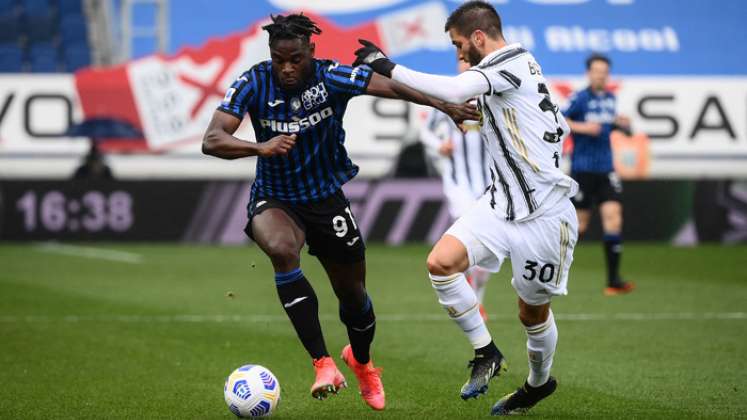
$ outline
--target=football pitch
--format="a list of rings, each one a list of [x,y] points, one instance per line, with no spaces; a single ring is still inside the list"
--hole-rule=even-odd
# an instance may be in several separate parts
[[[372,244],[368,250],[368,287],[379,319],[373,351],[375,364],[382,366],[388,406],[384,412],[372,412],[359,398],[356,379],[339,358],[339,351],[347,341],[344,328],[337,318],[337,303],[317,261],[304,253],[302,267],[317,291],[327,346],[352,387],[323,402],[309,397],[313,369],[276,297],[271,266],[256,247],[201,247],[170,245],[0,245],[0,419],[62,418],[233,418],[223,402],[223,381],[233,369],[245,363],[262,364],[274,372],[282,386],[282,399],[274,417],[283,419],[348,418],[486,418],[493,402],[523,383],[527,370],[525,334],[518,320],[508,266],[491,278],[486,296],[490,330],[509,363],[509,373],[492,381],[487,395],[464,403],[457,394],[468,374],[466,364],[472,354],[467,340],[441,309],[424,271],[427,246],[386,247]],[[602,297],[604,267],[601,245],[586,242],[577,248],[569,282],[569,295],[552,302],[560,334],[553,372],[560,384],[555,394],[528,412],[534,418],[746,418],[747,412],[747,247],[672,248],[664,245],[628,244],[623,259],[623,273],[639,287],[631,296]]]

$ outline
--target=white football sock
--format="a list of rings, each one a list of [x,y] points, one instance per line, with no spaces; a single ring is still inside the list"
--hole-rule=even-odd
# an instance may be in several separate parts
[[[463,273],[459,273],[447,276],[435,275],[428,273],[433,287],[436,291],[439,301],[449,315],[460,327],[464,331],[472,345],[476,349],[486,346],[491,342],[492,338],[479,312],[479,305],[475,293],[468,283]]]
[[[549,377],[558,338],[558,332],[551,309],[547,321],[540,324],[528,327],[525,326],[528,338],[527,344],[529,363],[529,373],[527,381],[530,386],[537,387],[546,383]]]
[[[483,303],[486,286],[490,275],[490,272],[478,266],[474,266],[467,271],[466,275],[471,277],[472,281],[471,285],[476,294],[479,303]]]

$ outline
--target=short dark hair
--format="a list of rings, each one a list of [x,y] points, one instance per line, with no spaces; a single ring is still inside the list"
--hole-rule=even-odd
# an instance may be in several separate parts
[[[585,64],[586,66],[586,70],[590,70],[592,64],[596,61],[600,61],[605,62],[610,68],[611,66],[611,60],[606,56],[602,54],[598,53],[593,53],[586,59]]]
[[[300,14],[278,15],[271,15],[272,22],[261,28],[269,33],[269,45],[273,44],[276,40],[287,39],[301,39],[308,43],[312,34],[321,34],[321,29],[309,18],[301,13]]]
[[[473,0],[464,3],[451,13],[446,22],[444,31],[448,32],[451,28],[455,28],[462,35],[469,36],[476,30],[480,30],[492,38],[502,38],[502,24],[500,16],[492,5],[486,2],[478,0]]]

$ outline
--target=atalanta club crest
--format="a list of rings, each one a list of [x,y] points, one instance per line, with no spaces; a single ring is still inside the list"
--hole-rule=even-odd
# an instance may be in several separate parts
[[[297,97],[293,97],[290,102],[292,111],[295,112],[299,111],[301,107],[301,102],[299,98]]]

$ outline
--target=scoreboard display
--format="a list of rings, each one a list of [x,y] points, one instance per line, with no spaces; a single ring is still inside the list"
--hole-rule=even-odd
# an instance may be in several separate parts
[[[2,205],[0,216],[0,239],[9,240],[180,240],[198,201],[204,182],[168,182],[138,181],[128,182],[94,181],[43,182],[33,181],[0,181],[0,201]]]

